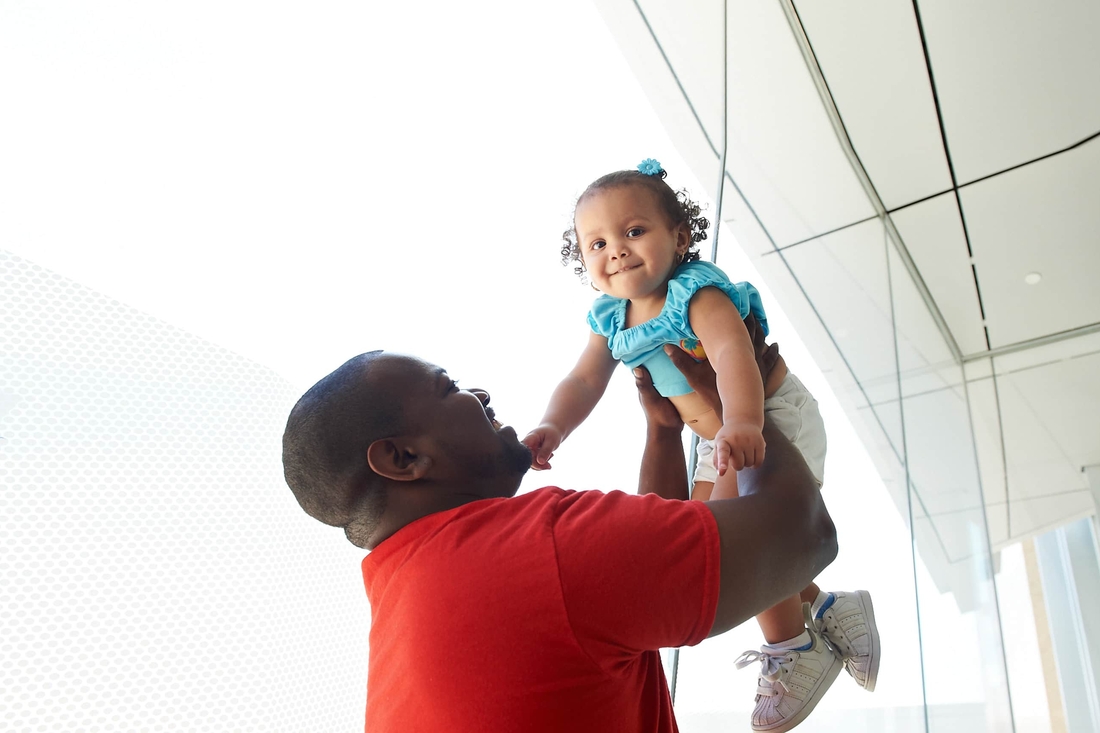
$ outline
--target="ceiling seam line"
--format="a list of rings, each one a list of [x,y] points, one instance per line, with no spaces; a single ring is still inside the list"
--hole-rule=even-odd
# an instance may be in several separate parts
[[[883,221],[904,266],[947,345],[956,363],[961,364],[962,351],[906,246],[891,217],[861,161],[849,136],[810,41],[792,0],[779,0],[793,35],[841,148],[872,206]]]
[[[927,711],[928,699],[924,642],[924,631],[921,619],[920,588],[917,563],[917,526],[913,511],[913,499],[915,493],[920,498],[913,481],[910,467],[905,416],[905,402],[901,397],[903,393],[900,372],[900,356],[895,304],[893,296],[893,285],[889,253],[890,244],[888,232],[884,229],[883,251],[886,268],[886,278],[889,295],[891,329],[897,393],[899,397],[898,409],[900,420],[902,451],[904,456],[903,470],[910,536],[910,544],[912,579],[916,612],[916,626],[922,688],[922,701]],[[929,518],[929,523],[945,557],[950,557],[945,544],[939,534],[935,522]],[[928,717],[927,712],[924,716],[925,733],[930,733]],[[921,505],[925,515],[929,514],[928,508]]]
[[[1100,321],[1090,324],[1038,337],[981,352],[977,352],[963,356],[963,363],[968,363],[1036,348],[1067,340],[1100,332]]]
[[[633,0],[633,3],[663,59],[700,129],[708,145],[717,158],[719,154],[693,104],[681,81],[649,21],[638,0]]]
[[[722,103],[720,172],[715,201],[715,222],[711,247],[710,262],[716,264],[718,249],[718,241],[722,220],[723,198],[728,147],[728,23],[727,15],[728,0],[723,0],[722,6],[723,30],[722,36],[723,44],[722,71]]]
[[[903,463],[906,482],[906,490],[911,527],[915,527],[913,520],[912,502],[914,496],[925,516],[930,514],[924,498],[912,476],[910,469],[910,457],[908,451],[907,430],[905,418],[905,399],[902,387],[902,375],[893,286],[892,269],[890,265],[889,249],[890,243],[889,232],[884,229],[883,251],[886,269],[886,279],[889,293],[891,328],[894,348],[895,368],[894,376],[899,397],[898,406],[902,446],[904,458]],[[932,531],[945,556],[948,556],[947,547],[936,525],[932,522]],[[916,547],[914,543],[913,549],[914,583],[916,583]],[[916,542],[915,533],[911,539]]]
[[[948,165],[952,188],[963,232],[968,255],[971,261],[973,278],[984,325],[984,305],[982,301],[976,278],[976,270],[973,266],[973,252],[966,218],[962,203],[956,174],[946,135],[946,131],[937,86],[935,82],[927,41],[917,0],[912,0],[912,4],[925,63],[928,80],[933,99],[944,154]],[[991,346],[988,335],[988,330],[983,331],[987,349]]]
[[[995,366],[991,358],[991,382],[993,390],[1001,458],[1001,465],[1004,482],[1004,491],[1006,510],[1006,528],[1008,537],[1012,536],[1012,529],[1011,500],[1009,484],[1009,471],[1007,463],[1007,449],[1005,441],[1005,429],[1000,397],[1000,391]]]
[[[964,188],[990,179],[1007,173],[1062,154],[1071,151],[1092,141],[1100,137],[1100,130],[1077,142],[1059,150],[1054,151],[1035,158],[992,173],[962,184],[959,184],[958,188]]]
[[[970,186],[1053,157],[1073,150],[1100,137],[1100,130],[1066,147],[986,175],[958,185],[959,190]],[[953,192],[953,187],[900,205],[888,210],[891,214],[904,209]]]
[[[902,210],[953,192],[951,188],[944,190],[898,206],[887,211],[891,214]]]
[[[1100,353],[1100,349],[1062,359],[1056,359],[1013,369],[997,372],[998,376],[1006,377],[1048,367],[1079,358],[1094,356]],[[909,394],[904,397],[907,399],[929,396],[955,390],[962,386],[962,382],[957,385],[948,385]],[[862,410],[867,408],[884,407],[896,403],[899,398],[884,398],[873,402],[869,402],[865,405],[857,406],[856,410]],[[993,371],[988,375],[964,378],[967,384],[975,384],[993,379]],[[911,372],[911,376],[919,376],[932,372],[926,369],[915,372]]]
[[[876,214],[863,219],[840,226],[828,231],[788,244],[776,247],[777,251],[787,250],[831,235],[842,231],[879,218]]]

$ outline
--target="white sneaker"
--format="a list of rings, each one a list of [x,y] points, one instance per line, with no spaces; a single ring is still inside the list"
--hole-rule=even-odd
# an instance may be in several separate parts
[[[811,641],[810,650],[786,650],[764,645],[759,652],[752,650],[745,652],[736,661],[737,669],[743,668],[758,661],[763,665],[758,684],[755,708],[752,717],[752,730],[779,733],[791,730],[807,717],[839,674],[843,662],[826,643],[812,622],[808,604],[803,604],[803,611]]]
[[[879,667],[880,642],[870,595],[866,590],[851,592],[833,592],[834,602],[823,612],[822,617],[812,621],[815,627],[843,659],[844,667],[860,686],[869,691],[874,691]]]

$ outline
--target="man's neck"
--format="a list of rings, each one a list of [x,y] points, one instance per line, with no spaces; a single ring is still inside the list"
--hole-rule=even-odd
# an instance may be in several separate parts
[[[470,503],[490,497],[466,492],[439,490],[426,491],[391,488],[387,506],[377,529],[371,537],[371,550],[406,526],[418,520],[431,515],[451,510]]]

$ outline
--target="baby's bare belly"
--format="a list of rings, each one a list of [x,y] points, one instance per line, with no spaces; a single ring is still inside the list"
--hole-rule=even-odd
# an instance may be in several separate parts
[[[716,412],[702,396],[695,392],[668,398],[676,408],[685,425],[702,438],[712,440],[722,426],[721,416]],[[765,396],[770,398],[777,390],[788,372],[784,359],[780,357],[769,375],[765,387]]]
[[[702,396],[695,392],[668,398],[677,409],[685,425],[702,438],[712,440],[722,425],[721,418]]]

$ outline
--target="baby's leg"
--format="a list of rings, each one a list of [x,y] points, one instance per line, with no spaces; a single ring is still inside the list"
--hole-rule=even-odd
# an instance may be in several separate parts
[[[756,617],[767,643],[758,651],[746,652],[736,663],[740,668],[758,661],[762,663],[755,709],[751,719],[755,730],[787,731],[799,724],[814,708],[836,678],[845,663],[826,641],[823,624],[813,616],[820,606],[816,584],[811,583],[806,589],[779,602]],[[815,467],[805,448],[806,416],[801,408],[814,399],[802,388],[806,400],[792,393],[795,381],[790,374],[775,393],[765,401],[765,413],[769,421],[796,446],[820,482],[820,465]],[[726,490],[723,478],[713,491],[712,498]],[[824,431],[821,427],[820,460],[824,460]]]
[[[705,438],[700,438],[697,448],[697,459],[694,471],[693,482],[690,499],[700,501],[707,501],[711,499],[715,481],[717,477],[717,471],[713,462],[714,447],[713,443]]]
[[[795,643],[800,636],[806,631],[802,610],[802,598],[797,594],[782,601],[758,615],[756,619],[763,633],[767,644],[775,646],[787,646]]]
[[[698,501],[710,501],[714,485],[714,482],[696,480],[693,486],[690,499]]]

